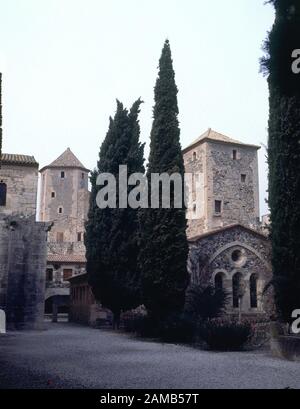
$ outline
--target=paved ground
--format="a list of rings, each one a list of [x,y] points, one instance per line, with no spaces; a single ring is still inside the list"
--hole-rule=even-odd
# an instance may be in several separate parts
[[[47,324],[47,330],[40,332],[15,332],[0,336],[0,388],[151,388],[188,388],[192,389],[209,388],[300,388],[300,363],[290,362],[274,359],[264,352],[216,353],[196,350],[188,347],[135,340],[126,335],[83,327],[65,323]]]

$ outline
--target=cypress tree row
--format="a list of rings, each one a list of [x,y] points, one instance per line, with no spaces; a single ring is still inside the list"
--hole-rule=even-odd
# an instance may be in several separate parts
[[[118,326],[121,311],[125,311],[136,307],[141,304],[140,295],[140,276],[137,262],[138,252],[138,211],[130,208],[119,208],[118,182],[119,174],[119,165],[127,165],[128,175],[137,172],[144,173],[144,146],[139,141],[140,129],[138,119],[141,101],[137,100],[133,105],[129,113],[121,103],[117,101],[117,109],[114,119],[110,119],[109,129],[100,151],[97,170],[92,173],[91,180],[92,188],[85,240],[87,261],[87,270],[89,277],[89,281],[96,299],[100,301],[103,307],[109,308],[113,312],[114,318],[114,324]],[[96,205],[96,198],[101,187],[96,184],[97,176],[101,173],[110,173],[114,175],[117,181],[117,208],[113,209],[109,208],[101,209]]]
[[[184,203],[181,209],[174,208],[174,196],[171,201],[171,209],[165,209],[161,207],[157,209],[145,209],[140,213],[141,225],[141,244],[140,259],[142,282],[142,291],[143,301],[151,317],[157,321],[165,318],[169,315],[181,311],[184,305],[185,293],[189,280],[187,265],[188,247],[186,233],[186,220]],[[155,104],[153,112],[153,122],[151,134],[150,153],[147,174],[149,188],[151,188],[151,173],[166,173],[171,174],[177,172],[184,176],[184,164],[179,137],[180,133],[178,119],[177,91],[169,41],[167,40],[164,45],[159,63],[159,72],[155,88]]]
[[[275,22],[266,43],[267,56],[262,60],[262,66],[268,75],[270,99],[268,155],[269,169],[269,203],[271,214],[271,229],[273,280],[275,295],[275,302],[280,318],[288,322],[291,318],[292,310],[300,308],[300,169],[300,75],[292,71],[292,65],[295,61],[294,50],[300,49],[300,0],[271,0],[276,12]]]

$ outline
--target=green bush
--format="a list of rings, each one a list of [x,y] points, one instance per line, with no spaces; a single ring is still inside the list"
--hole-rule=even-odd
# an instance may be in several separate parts
[[[123,321],[123,327],[126,332],[134,333],[138,336],[145,338],[158,338],[164,342],[170,342],[187,343],[192,342],[195,334],[195,325],[194,321],[184,314],[174,314],[159,322],[155,321],[148,316],[142,315],[127,316]]]
[[[226,305],[227,304],[229,295],[225,290],[221,289],[217,289],[213,286],[209,286],[191,285],[187,291],[186,297],[185,312],[195,320],[203,320],[210,319],[218,317],[224,313]]]
[[[228,319],[213,319],[205,322],[200,325],[200,336],[208,345],[210,349],[217,350],[239,350],[250,340],[253,335],[253,329],[251,324],[247,322],[238,323],[237,321],[233,321]]]
[[[149,316],[140,314],[135,315],[126,317],[123,321],[123,327],[126,332],[134,333],[135,335],[146,338],[155,338],[159,337],[159,324],[153,321]]]
[[[193,320],[183,314],[177,315],[179,314],[174,314],[166,319],[160,323],[159,328],[159,336],[162,341],[167,342],[189,343],[193,341],[195,334],[195,324]]]

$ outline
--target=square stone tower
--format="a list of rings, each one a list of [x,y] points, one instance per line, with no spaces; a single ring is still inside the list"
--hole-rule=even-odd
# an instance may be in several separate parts
[[[261,148],[255,145],[245,144],[209,129],[183,151],[186,173],[193,173],[192,193],[194,209],[197,205],[197,218],[188,221],[188,239],[226,226],[238,223],[249,227],[256,228],[259,222],[259,196],[258,163],[257,151]]]
[[[83,242],[84,226],[87,216],[89,202],[88,179],[89,169],[88,171],[69,148],[65,152],[49,165],[44,167],[40,170],[41,176],[41,185],[40,202],[39,219],[42,221],[49,221],[54,223],[49,236],[49,242],[58,243],[72,243]]]

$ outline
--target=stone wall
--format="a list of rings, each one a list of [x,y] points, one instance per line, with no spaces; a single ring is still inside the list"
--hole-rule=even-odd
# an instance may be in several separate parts
[[[55,255],[62,255],[73,254],[80,255],[84,256],[86,251],[83,241],[81,242],[66,242],[60,243],[52,241],[48,243],[48,254]]]
[[[8,329],[37,329],[42,327],[44,311],[45,277],[47,248],[46,245],[47,231],[49,228],[49,224],[35,222],[34,216],[26,218],[17,216],[10,216],[0,215],[0,308],[4,309],[6,313]]]
[[[257,148],[242,144],[238,145],[208,140],[184,152],[185,172],[196,174],[196,179],[193,184],[193,190],[197,189],[198,191],[198,196],[193,192],[193,197],[200,209],[200,213],[197,218],[188,221],[188,227],[187,234],[189,238],[232,224],[237,223],[256,228],[259,223],[259,193],[258,170]],[[221,213],[215,213],[215,201],[221,201]],[[236,159],[233,159],[233,151],[236,151]]]
[[[22,214],[28,216],[35,215],[36,211],[38,174],[38,168],[34,166],[27,166],[8,164],[10,165],[2,164],[0,170],[0,182],[6,183],[7,187],[6,207],[0,207],[0,212],[7,215],[14,214]]]
[[[192,208],[197,204],[198,211],[197,215],[192,213],[194,211],[188,213],[187,237],[191,237],[206,230],[207,197],[206,170],[207,157],[206,154],[206,144],[202,144],[197,147],[185,153],[184,156],[185,172],[194,175],[188,186],[189,190],[189,195],[193,202],[188,206]]]
[[[208,167],[208,214],[207,214],[209,230],[222,226],[238,223],[253,227],[257,226],[259,219],[258,167],[257,156],[257,149],[245,146],[241,146],[235,147],[228,144],[220,144],[209,142],[208,145],[209,156]],[[221,215],[217,216],[214,211],[214,200],[222,200],[222,206]],[[237,159],[233,161],[233,150],[237,151]],[[243,174],[246,178],[244,182],[241,180]]]
[[[65,241],[77,241],[77,232],[84,232],[84,220],[86,220],[89,203],[88,180],[88,173],[78,169],[74,169],[64,168],[60,169],[54,168],[48,168],[41,173],[41,194],[40,198],[41,202],[39,219],[42,221],[48,221],[55,222],[49,238],[50,241],[56,241],[55,235],[57,231],[65,231]],[[64,178],[60,178],[62,170],[64,173]],[[61,207],[61,213],[58,212]]]

